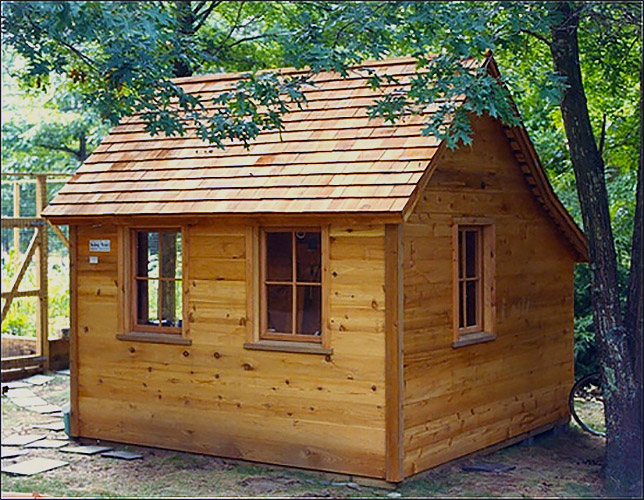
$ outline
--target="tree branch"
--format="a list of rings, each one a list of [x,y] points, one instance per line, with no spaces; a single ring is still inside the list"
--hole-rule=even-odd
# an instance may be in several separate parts
[[[81,151],[73,149],[63,145],[54,145],[43,143],[37,143],[33,146],[49,150],[52,150],[64,152],[70,154],[80,161],[81,161]]]
[[[245,2],[241,1],[234,22],[228,33],[219,45],[218,52],[223,48],[225,44],[230,38],[236,29],[240,28],[239,23]]]
[[[209,6],[204,12],[198,16],[200,17],[195,16],[195,20],[194,31],[198,31],[204,24],[212,12],[216,7],[222,3],[222,1],[213,1]]]
[[[203,8],[207,2],[207,0],[202,0],[194,7],[193,12],[194,17],[198,16],[200,12]]]
[[[271,33],[267,33],[263,34],[247,37],[237,40],[228,46],[228,48],[230,48],[244,42],[266,38],[274,36],[278,36],[280,34]],[[281,35],[287,34],[285,33],[281,33]]]
[[[544,43],[549,47],[551,46],[551,41],[544,36],[538,33],[531,30],[525,28],[521,28],[519,31],[525,34],[527,34],[539,40]]]
[[[615,18],[607,14],[603,11],[599,11],[589,8],[586,13],[588,17],[605,25],[619,26],[625,24],[627,24],[638,27],[641,32],[642,25],[640,19],[631,15],[631,13],[627,10],[621,10],[622,15],[617,18]]]
[[[602,122],[599,140],[599,144],[598,148],[599,152],[599,155],[603,158],[604,147],[605,143],[606,131],[606,115],[605,112],[602,116]]]
[[[75,54],[86,64],[95,72],[98,73],[96,65],[94,61],[72,45],[62,40],[52,34],[51,37],[55,41]],[[40,32],[40,29],[37,25],[31,18],[28,11],[25,16],[29,22],[36,31]]]
[[[642,212],[644,208],[644,143],[640,141],[638,178],[636,190],[636,203],[634,216],[631,255],[631,263],[627,288],[627,300],[625,316],[625,324],[634,361],[634,368],[637,375],[637,381],[640,392],[642,389],[642,342],[644,314],[643,310],[644,292],[642,280],[642,274],[644,266],[643,259],[644,259],[642,247],[643,243],[643,231]],[[644,96],[640,93],[640,113],[644,104]],[[642,81],[642,67],[640,67],[640,81]]]

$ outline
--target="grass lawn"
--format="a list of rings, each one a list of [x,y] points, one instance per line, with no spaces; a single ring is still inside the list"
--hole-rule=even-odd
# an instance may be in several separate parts
[[[549,433],[536,437],[530,445],[519,444],[484,457],[463,459],[421,474],[404,482],[394,491],[350,483],[343,479],[319,473],[223,459],[215,457],[138,446],[116,445],[120,449],[142,453],[145,458],[131,462],[95,456],[84,456],[43,449],[31,449],[29,453],[16,459],[2,460],[2,467],[34,457],[54,458],[68,461],[71,465],[30,477],[13,476],[2,472],[2,492],[36,492],[42,495],[89,497],[251,497],[255,496],[310,497],[385,497],[602,497],[599,476],[604,440],[584,433],[572,424],[568,432],[556,435]],[[8,398],[2,397],[2,438],[12,434],[39,432],[30,425],[49,422],[55,419],[17,407]],[[34,387],[33,392],[54,404],[67,404],[69,396],[69,377],[55,373],[54,381],[44,386]],[[464,472],[461,466],[482,460],[514,466],[514,470],[502,473]],[[64,432],[50,432],[50,437],[64,438]],[[97,441],[79,440],[87,445]]]

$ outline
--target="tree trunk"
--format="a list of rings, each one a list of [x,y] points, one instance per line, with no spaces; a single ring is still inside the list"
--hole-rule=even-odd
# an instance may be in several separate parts
[[[567,2],[559,2],[553,6],[553,14],[559,16],[561,22],[552,28],[551,50],[556,71],[566,79],[567,86],[560,104],[575,176],[589,252],[595,333],[598,349],[603,383],[607,433],[603,474],[607,489],[612,493],[622,495],[642,494],[642,448],[641,391],[638,386],[631,340],[638,333],[626,330],[620,309],[616,255],[610,217],[603,162],[598,150],[592,130],[581,75],[577,35],[578,17]]]
[[[635,213],[631,254],[631,267],[629,276],[627,304],[624,323],[627,331],[635,333],[630,337],[631,343],[631,352],[636,356],[635,363],[635,370],[638,390],[641,395],[642,387],[642,337],[644,333],[643,317],[644,299],[643,281],[642,277],[643,271],[643,257],[642,253],[643,237],[643,221],[642,212],[644,208],[644,142],[640,136],[640,150]],[[640,94],[640,113],[644,105],[644,95]],[[642,417],[640,414],[640,422]]]
[[[194,37],[194,15],[190,1],[182,0],[176,0],[174,9],[181,41],[182,44],[189,43],[190,38]],[[174,64],[174,77],[184,77],[192,75],[192,69],[187,60],[185,59],[175,59]],[[185,54],[184,49],[180,53]]]
[[[173,232],[159,232],[160,251],[159,260],[159,267],[160,277],[165,278],[174,278],[177,266],[177,247],[176,243],[177,233]],[[169,322],[173,324],[163,326],[173,326],[177,319],[175,287],[175,281],[159,280],[159,296],[161,300],[161,320],[164,322]]]
[[[79,140],[79,144],[78,155],[77,157],[81,164],[86,160],[88,156],[87,149],[87,137],[84,131],[80,133]]]

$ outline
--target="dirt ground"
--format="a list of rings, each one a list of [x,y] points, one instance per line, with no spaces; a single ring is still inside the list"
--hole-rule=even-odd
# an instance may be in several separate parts
[[[86,456],[45,449],[31,449],[28,454],[14,459],[2,459],[2,468],[32,457],[52,458],[67,461],[71,465],[30,477],[2,474],[2,492],[36,492],[42,495],[89,497],[322,497],[334,498],[355,497],[369,498],[444,497],[603,497],[599,476],[604,440],[583,432],[573,424],[566,433],[547,433],[537,437],[532,442],[515,445],[484,457],[468,458],[436,468],[406,481],[393,490],[361,485],[344,478],[312,472],[223,459],[209,456],[144,447],[114,444],[117,449],[139,452],[145,456],[141,460],[126,461],[96,456]],[[30,426],[54,421],[56,417],[47,417],[16,406],[6,397],[2,397],[2,436],[40,432]],[[69,398],[69,376],[55,374],[53,381],[43,386],[33,386],[32,391],[53,404],[66,405]],[[464,472],[463,465],[491,462],[515,467],[510,472]],[[62,432],[49,432],[49,437],[65,439],[66,435]],[[96,441],[78,440],[85,444],[96,444]]]

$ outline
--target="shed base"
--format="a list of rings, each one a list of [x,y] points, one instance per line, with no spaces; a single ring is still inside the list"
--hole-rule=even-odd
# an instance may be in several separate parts
[[[501,449],[525,442],[526,447],[532,445],[534,441],[534,437],[548,432],[552,432],[556,435],[566,432],[570,421],[570,415],[545,425],[538,427],[534,429],[498,443],[455,459],[416,473],[405,478],[405,480],[412,479],[426,473],[431,470],[435,471],[440,470],[463,460],[488,455]]]

